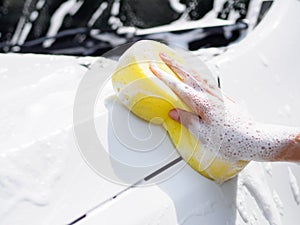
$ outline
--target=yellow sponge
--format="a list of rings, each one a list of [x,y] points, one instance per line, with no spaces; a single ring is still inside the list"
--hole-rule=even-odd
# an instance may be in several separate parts
[[[163,126],[167,131],[174,145],[179,153],[183,158],[191,167],[204,176],[217,182],[221,183],[233,177],[242,169],[246,166],[247,162],[243,161],[230,161],[219,156],[214,158],[208,167],[200,164],[200,160],[204,150],[196,138],[183,126],[179,123],[169,118],[168,114],[171,109],[176,108],[180,108],[189,111],[191,111],[179,98],[172,90],[156,77],[152,73],[149,68],[150,62],[156,62],[160,68],[177,78],[177,77],[162,61],[159,56],[159,53],[165,53],[180,63],[184,61],[175,51],[163,44],[153,41],[139,41],[130,47],[122,56],[119,61],[117,68],[112,77],[112,83],[117,96],[124,105],[132,112],[139,117],[152,123],[159,124]]]

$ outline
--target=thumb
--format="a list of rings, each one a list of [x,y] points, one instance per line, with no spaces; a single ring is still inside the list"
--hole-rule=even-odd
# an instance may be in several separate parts
[[[180,123],[185,126],[191,124],[195,122],[199,122],[200,121],[200,117],[193,113],[180,109],[178,109],[176,108],[169,111],[169,116],[174,120]]]
[[[191,112],[186,111],[181,109],[172,109],[169,113],[170,118],[180,123],[184,126],[192,133],[195,135],[198,135],[200,130],[201,130],[205,127],[204,126],[202,119],[197,115]]]

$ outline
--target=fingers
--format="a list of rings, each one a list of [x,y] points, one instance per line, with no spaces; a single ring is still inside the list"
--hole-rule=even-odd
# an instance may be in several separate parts
[[[222,101],[224,100],[219,96],[218,91],[219,90],[216,85],[213,85],[209,84],[207,80],[203,80],[198,77],[200,76],[197,76],[198,80],[188,72],[174,60],[164,53],[160,53],[160,57],[163,61],[183,82],[192,87],[196,90],[199,91],[205,91],[209,94],[217,98]]]
[[[167,55],[163,53],[160,53],[160,56],[163,61],[183,82],[190,86],[199,91],[203,91],[198,81],[186,71],[177,63]]]
[[[198,115],[201,116],[204,120],[205,116],[204,116],[207,111],[208,107],[208,102],[203,92],[196,91],[196,90],[184,83],[180,81],[171,75],[160,69],[156,64],[152,63],[151,62],[150,67],[149,67],[153,74],[159,78],[161,80],[176,93],[178,97]]]

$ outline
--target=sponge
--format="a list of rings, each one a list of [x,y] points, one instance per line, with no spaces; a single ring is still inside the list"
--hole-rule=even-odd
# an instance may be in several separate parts
[[[149,68],[150,63],[154,62],[163,70],[171,74],[177,79],[179,78],[163,63],[159,56],[160,53],[165,53],[180,63],[185,61],[183,57],[174,50],[163,44],[153,41],[144,40],[134,43],[120,58],[117,67],[112,77],[112,82],[114,90],[119,100],[133,113],[137,116],[149,122],[163,126],[168,133],[170,138],[178,152],[187,163],[195,170],[204,176],[219,183],[221,183],[235,176],[239,171],[245,167],[248,162],[242,161],[232,161],[221,156],[217,155],[212,158],[208,166],[201,163],[201,159],[205,150],[194,135],[189,132],[184,126],[170,118],[168,114],[171,109],[180,108],[191,112],[191,109],[168,87],[161,81],[153,75]]]

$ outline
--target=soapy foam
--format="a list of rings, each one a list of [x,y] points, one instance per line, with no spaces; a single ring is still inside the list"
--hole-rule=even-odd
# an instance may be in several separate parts
[[[245,223],[251,222],[249,223],[252,224],[255,215],[250,215],[251,212],[247,210],[247,208],[244,203],[247,193],[254,198],[257,206],[260,209],[263,216],[268,222],[271,225],[278,225],[282,224],[280,216],[280,211],[278,208],[278,202],[276,202],[269,187],[266,182],[266,177],[261,163],[254,163],[240,173],[238,182],[239,190],[237,202],[237,208],[239,213],[243,219]]]
[[[268,175],[269,174],[271,177],[272,175],[272,164],[270,162],[266,162],[265,164],[264,162],[264,168]]]
[[[238,108],[237,105],[224,96],[224,102],[215,96],[211,95],[209,92],[203,93],[204,89],[200,88],[203,84],[195,85],[191,86],[177,80],[153,65],[152,68],[161,80],[167,85],[198,115],[203,119],[199,122],[195,121],[191,123],[185,124],[181,121],[195,136],[199,137],[201,144],[206,144],[204,140],[209,141],[209,138],[219,136],[219,140],[214,143],[222,143],[220,153],[227,158],[239,160],[253,160],[262,161],[275,159],[283,149],[291,143],[300,132],[300,128],[293,128],[262,124],[256,122],[245,112]],[[207,89],[214,93],[218,91],[207,84]],[[209,149],[215,149],[219,147],[214,145]],[[204,127],[203,123],[209,125]]]
[[[178,0],[169,0],[170,5],[175,11],[179,13],[183,13],[185,11],[186,7],[184,4],[180,3],[180,1]]]
[[[283,203],[280,198],[278,194],[274,189],[273,191],[273,199],[280,214],[282,217],[284,214],[284,207]]]
[[[290,167],[288,167],[289,179],[290,184],[290,188],[291,188],[294,199],[297,205],[299,205],[300,203],[300,190],[298,185],[297,180],[295,176]]]
[[[239,194],[237,198],[236,205],[237,210],[242,219],[244,223],[249,223],[247,222],[252,221],[252,217],[249,214],[245,205],[245,197],[246,193],[244,189],[242,184],[240,185],[239,186]],[[252,224],[251,222],[250,224]]]
[[[5,149],[0,156],[1,169],[0,172],[0,201],[3,203],[0,207],[0,216],[4,217],[9,211],[19,203],[26,201],[38,206],[44,206],[50,203],[52,193],[51,189],[56,180],[59,179],[64,168],[66,157],[69,152],[67,147],[70,141],[68,138],[68,133],[62,129],[41,139],[14,149]],[[61,145],[56,143],[65,143]]]
[[[191,217],[198,216],[207,216],[207,215],[215,213],[217,203],[215,202],[209,201],[207,202],[206,202],[200,207],[195,208],[189,213],[182,218],[179,224],[185,224]]]

